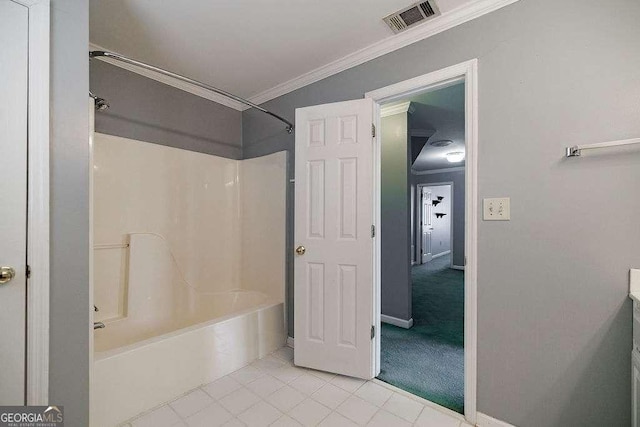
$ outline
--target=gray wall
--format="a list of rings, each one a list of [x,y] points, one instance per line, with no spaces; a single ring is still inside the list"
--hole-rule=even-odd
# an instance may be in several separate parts
[[[238,111],[101,61],[90,60],[90,85],[93,93],[107,100],[110,105],[108,110],[96,113],[95,128],[97,132],[140,140],[235,159],[242,159],[242,113]]]
[[[479,59],[479,197],[511,196],[511,222],[479,222],[478,321],[478,410],[519,426],[622,426],[630,424],[630,397],[631,303],[628,297],[628,268],[640,265],[640,228],[636,222],[640,211],[640,154],[637,149],[600,151],[577,159],[563,159],[564,146],[639,136],[640,57],[640,3],[636,0],[521,0],[515,4],[270,101],[265,105],[292,120],[295,108],[362,97],[365,92],[471,59]],[[294,140],[279,123],[250,110],[243,112],[243,143],[246,156],[287,149],[293,153]]]
[[[408,130],[410,126],[411,115],[405,112],[382,118],[380,126],[381,144],[381,224],[380,228],[381,238],[381,314],[409,321],[412,315],[411,270],[411,227],[410,194],[409,181],[411,158]]]
[[[89,152],[88,140],[89,124],[88,99],[89,77],[87,52],[88,40],[88,0],[51,0],[51,117],[50,162],[51,171],[50,194],[51,259],[50,306],[50,347],[49,402],[56,405],[65,405],[65,424],[69,426],[87,426],[89,413],[89,336],[90,332],[89,267]]]
[[[453,217],[452,221],[453,231],[453,237],[452,252],[453,264],[457,266],[464,266],[464,235],[465,213],[465,171],[456,171],[443,173],[420,175],[412,175],[412,185],[414,189],[417,184],[423,184],[449,182],[453,182]],[[414,221],[419,221],[419,215],[416,208],[415,213]]]

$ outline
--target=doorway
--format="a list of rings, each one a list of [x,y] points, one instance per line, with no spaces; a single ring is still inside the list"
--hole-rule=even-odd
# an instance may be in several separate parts
[[[457,296],[448,295],[455,301],[457,316],[455,332],[448,337],[458,345],[456,390],[462,389],[462,395],[457,398],[458,405],[452,405],[427,397],[427,399],[462,412],[470,423],[476,422],[477,287],[477,211],[471,207],[477,205],[477,61],[473,60],[370,92],[364,96],[374,100],[380,138],[376,142],[377,224],[381,224],[383,236],[385,208],[383,197],[386,183],[382,181],[382,158],[385,150],[384,143],[385,130],[382,122],[385,110],[421,96],[458,85],[464,96],[464,135],[462,145],[445,145],[443,156],[436,162],[416,168],[416,158],[426,143],[440,141],[433,129],[423,123],[412,130],[406,143],[411,148],[407,154],[409,165],[405,182],[407,186],[409,212],[414,211],[417,216],[409,220],[409,258],[406,263],[411,279],[405,286],[410,289],[415,281],[433,283],[433,275],[448,279],[454,278],[458,287],[446,287],[447,280],[442,280],[438,286],[422,287],[423,293],[407,292],[407,306],[424,306],[421,301],[429,300],[433,295],[439,295],[457,289]],[[433,233],[431,237],[431,253],[423,258],[425,263],[419,265],[420,243],[416,237],[418,230],[417,210],[411,208],[412,203],[419,204],[418,184],[432,185],[452,183],[451,208],[451,253],[433,247]],[[385,244],[380,235],[376,242],[377,259],[376,266],[378,305],[376,309],[379,319],[383,320],[382,302],[384,298],[382,285]],[[376,344],[379,357],[377,371],[382,373],[384,329],[389,326],[397,331],[411,331],[422,317],[420,312],[409,312],[408,320],[401,329],[395,325],[381,324],[381,335]],[[457,209],[453,202],[455,198],[469,209]],[[455,179],[442,175],[446,172],[456,172],[459,176]],[[434,195],[432,190],[432,214],[443,213],[433,205]],[[463,162],[455,163],[459,155],[458,151],[464,151]],[[456,226],[453,220],[454,215],[461,218]],[[419,390],[407,390],[420,396]],[[395,359],[404,357],[400,351]],[[423,356],[425,362],[435,362]],[[410,110],[412,105],[401,107]]]
[[[464,83],[464,140],[465,154],[464,171],[465,205],[477,206],[477,60],[473,60],[365,94],[364,99],[300,108],[296,110],[295,157],[295,209],[294,316],[295,342],[294,363],[300,366],[372,380],[381,372],[381,333],[383,252],[390,248],[381,241],[381,234],[395,229],[405,242],[389,252],[398,258],[397,273],[389,275],[403,284],[399,290],[390,294],[393,298],[404,299],[403,309],[411,306],[410,284],[412,248],[411,216],[409,202],[411,191],[407,185],[408,165],[406,136],[402,143],[406,151],[394,158],[401,167],[396,171],[396,183],[402,183],[405,193],[398,203],[406,203],[404,220],[385,226],[383,219],[389,201],[383,200],[381,173],[382,143],[381,111],[383,107],[410,97]],[[476,242],[477,214],[475,209],[467,209],[464,214],[464,249],[462,253],[464,270],[464,368],[463,373],[464,395],[464,416],[472,425],[476,420]],[[410,329],[413,319],[391,314],[389,318],[398,319]]]

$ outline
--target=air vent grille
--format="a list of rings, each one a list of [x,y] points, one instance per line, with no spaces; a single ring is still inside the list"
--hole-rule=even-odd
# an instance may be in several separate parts
[[[397,33],[424,22],[433,17],[439,15],[439,11],[435,2],[435,0],[430,0],[423,2],[414,4],[387,16],[384,20],[394,33]]]
[[[430,17],[436,14],[434,10],[429,2],[423,2],[418,5],[426,17]]]

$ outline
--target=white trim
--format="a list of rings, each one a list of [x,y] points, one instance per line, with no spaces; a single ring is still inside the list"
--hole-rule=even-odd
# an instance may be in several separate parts
[[[165,84],[192,94],[234,109],[238,111],[242,111],[249,108],[243,104],[209,90],[157,73],[118,61],[114,61],[107,58],[99,58],[103,61],[135,73],[148,78]],[[110,50],[98,45],[90,43],[89,50]],[[119,53],[114,51],[114,53]],[[95,94],[99,96],[100,94]]]
[[[389,324],[406,329],[410,329],[413,325],[414,322],[412,318],[408,320],[406,320],[398,318],[391,316],[381,314],[380,317],[381,322]]]
[[[444,168],[440,169],[436,169],[421,171],[417,171],[412,169],[411,172],[412,175],[424,175],[435,174],[446,173],[464,171],[466,167],[462,166],[459,166],[461,167]]]
[[[415,112],[415,108],[410,101],[401,101],[401,102],[390,104],[388,104],[381,106],[380,115],[382,117],[387,117],[393,115],[404,113],[408,113],[411,114]]]
[[[288,336],[286,341],[286,345],[291,348],[294,348],[294,338],[289,336]]]
[[[372,98],[377,105],[402,99],[424,91],[444,87],[461,81],[465,81],[465,132],[466,138],[465,191],[465,252],[466,256],[464,342],[465,349],[464,398],[465,418],[470,424],[475,424],[477,415],[477,249],[478,199],[477,161],[478,139],[478,74],[477,58],[472,60],[373,91],[366,93],[365,97]],[[376,161],[376,186],[375,191],[379,193],[380,183],[379,179],[380,167],[379,156],[380,144],[376,143],[377,152]],[[376,224],[379,230],[379,212],[380,208],[378,199]],[[380,288],[380,281],[377,275],[375,285],[379,296]],[[379,269],[380,259],[378,250],[375,269]],[[375,123],[380,128],[379,113]],[[379,250],[379,238],[376,242]],[[379,312],[376,321],[380,320]]]
[[[28,126],[28,208],[27,217],[28,225],[27,258],[31,273],[27,288],[26,382],[26,405],[48,405],[49,367],[49,248],[50,244],[49,223],[49,106],[50,4],[49,0],[13,0],[29,9],[29,27]]]
[[[451,254],[451,250],[447,250],[440,253],[433,255],[432,254],[432,259],[438,258],[443,256]],[[451,228],[453,228],[452,226]]]
[[[249,100],[257,104],[261,104],[268,101],[338,73],[389,53],[447,30],[516,2],[517,0],[480,0],[459,7],[432,19],[414,28],[398,34],[390,36],[382,40],[309,72],[250,97]]]
[[[424,137],[428,138],[432,136],[436,131],[432,129],[411,129],[409,132],[409,136],[414,137]]]
[[[515,427],[515,426],[506,422],[496,419],[478,411],[477,416],[477,422],[476,426],[479,427]]]
[[[464,271],[465,270],[465,266],[453,265],[451,265],[451,269]]]
[[[261,104],[336,74],[417,42],[425,39],[514,3],[519,0],[479,0],[461,6],[434,18],[418,26],[398,34],[392,35],[382,40],[308,72],[254,95],[250,96],[248,100],[256,104]],[[112,62],[102,59],[112,64],[147,77],[240,111],[244,111],[249,107],[207,90],[170,79],[164,76],[118,62]],[[90,44],[90,50],[109,50],[95,44]]]

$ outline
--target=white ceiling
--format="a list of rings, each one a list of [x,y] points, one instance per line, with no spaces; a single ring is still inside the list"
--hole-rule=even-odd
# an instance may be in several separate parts
[[[146,0],[90,0],[90,42],[96,45],[176,72],[247,98],[254,96],[378,42],[396,37],[381,19],[385,16],[415,2],[411,0],[193,0],[169,1]],[[443,16],[454,9],[458,11],[479,0],[436,0]]]
[[[422,150],[414,162],[412,167],[413,171],[423,171],[463,166],[465,162],[449,163],[446,158],[446,152],[465,152],[465,101],[464,82],[452,86],[418,95],[410,99],[414,112],[412,116],[412,129],[430,130],[435,132],[428,139]],[[450,140],[454,142],[450,145],[445,147],[435,147],[428,144],[439,140]]]

